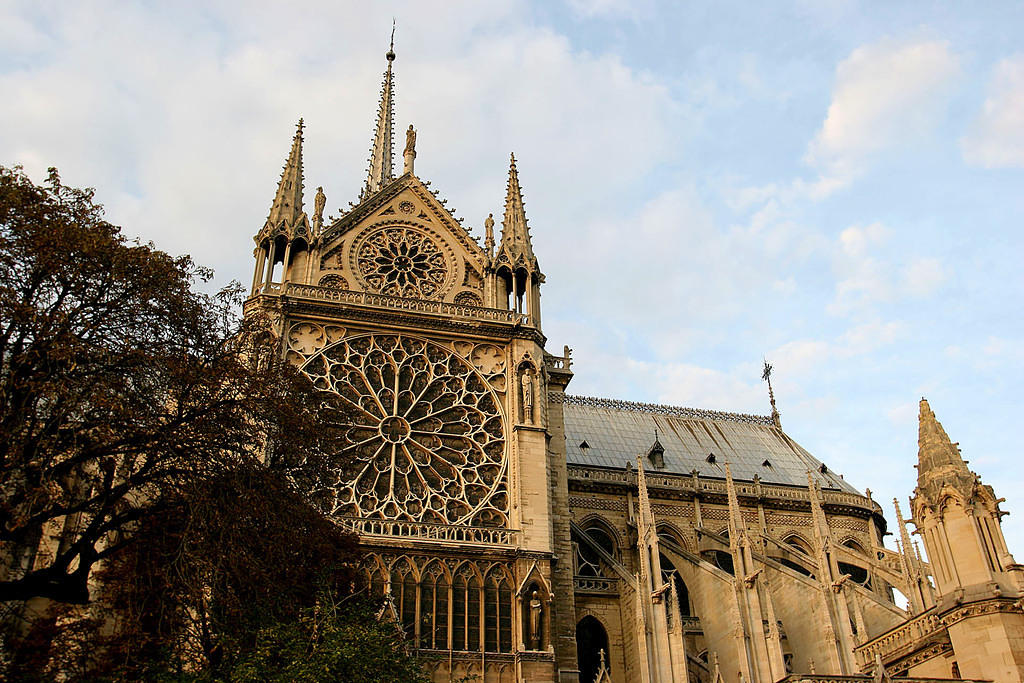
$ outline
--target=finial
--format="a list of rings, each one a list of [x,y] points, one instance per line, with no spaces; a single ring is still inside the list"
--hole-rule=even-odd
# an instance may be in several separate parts
[[[394,52],[394,38],[396,23],[396,21],[393,17],[393,25],[389,48],[388,52],[386,54],[386,58],[388,62],[392,62],[395,60],[396,56]]]

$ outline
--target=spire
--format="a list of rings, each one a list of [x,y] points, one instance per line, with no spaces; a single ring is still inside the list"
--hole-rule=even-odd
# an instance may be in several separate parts
[[[732,477],[729,463],[725,463],[725,468],[727,491],[727,497],[729,509],[729,539],[731,547],[736,548],[739,542],[741,537],[745,532],[738,496],[734,481]]]
[[[290,226],[301,214],[303,209],[303,176],[302,153],[303,134],[304,122],[300,117],[297,126],[290,152],[283,170],[274,201],[269,214],[268,221],[271,225],[275,226],[283,220]]]
[[[764,363],[762,379],[768,383],[771,410],[771,418],[774,424],[777,428],[781,429],[780,415],[776,407],[776,404],[770,378],[773,370],[773,367],[765,358]]]
[[[952,442],[932,411],[926,399],[922,398],[920,402],[919,423],[919,443],[918,488],[924,494],[934,498],[946,483],[961,490],[965,496],[969,496],[975,483],[975,476],[968,469],[960,454],[957,444]]]
[[[394,46],[394,24],[389,49],[386,54],[387,66],[384,76],[374,138],[369,161],[368,177],[361,196],[363,199],[378,191],[393,178],[393,76],[392,65],[395,59]]]
[[[536,257],[533,252],[518,175],[514,153],[510,157],[510,165],[505,204],[500,251],[504,251],[513,264],[517,264],[521,259],[525,261],[527,265],[537,269]]]

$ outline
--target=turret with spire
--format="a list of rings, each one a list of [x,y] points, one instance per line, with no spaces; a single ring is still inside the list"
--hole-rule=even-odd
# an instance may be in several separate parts
[[[309,276],[308,250],[313,238],[311,225],[303,209],[303,162],[302,153],[304,122],[299,118],[290,151],[283,169],[266,223],[256,236],[255,265],[252,287],[253,294],[263,290],[275,280],[274,267],[276,263],[283,263],[280,275],[281,280],[290,280],[294,282],[306,282]],[[293,255],[293,243],[298,245]]]
[[[978,476],[969,470],[956,444],[951,441],[926,399],[920,401],[918,484],[911,502],[915,522],[923,538],[928,556],[933,565],[939,602],[981,584],[1001,584],[1003,592],[1016,590],[1015,581],[1010,581],[1006,571],[1018,568],[1006,546],[1001,529],[999,503],[991,486],[983,484]]]
[[[500,244],[492,263],[491,272],[495,279],[495,305],[509,308],[527,316],[523,321],[540,329],[540,296],[539,285],[545,280],[533,251],[515,157],[513,153],[510,157],[510,163]]]
[[[1024,681],[1024,652],[1018,647],[1020,633],[1024,632],[1024,611],[1020,605],[1024,590],[1024,574],[1009,552],[1001,528],[999,502],[991,486],[983,484],[978,476],[969,470],[956,443],[951,441],[926,400],[920,400],[918,484],[911,502],[914,523],[923,539],[935,580],[936,607],[949,621],[948,633],[963,677],[1003,681]]]

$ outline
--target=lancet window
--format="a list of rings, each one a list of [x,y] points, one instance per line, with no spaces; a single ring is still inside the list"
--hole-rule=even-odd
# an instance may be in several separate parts
[[[437,560],[424,561],[425,567],[419,572],[415,558],[401,557],[391,565],[390,571],[383,570],[374,558],[366,569],[369,582],[368,587],[372,595],[389,596],[393,616],[401,625],[411,645],[419,649],[464,651],[513,652],[513,610],[515,606],[511,576],[503,565],[491,564],[488,571],[482,572],[473,562],[464,562],[452,573],[450,563]]]

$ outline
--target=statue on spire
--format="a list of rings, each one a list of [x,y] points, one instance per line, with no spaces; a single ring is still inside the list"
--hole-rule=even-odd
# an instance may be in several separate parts
[[[417,134],[412,124],[410,124],[406,132],[406,145],[403,153],[404,163],[403,174],[412,174],[414,171],[414,161],[416,157],[415,147]]]

